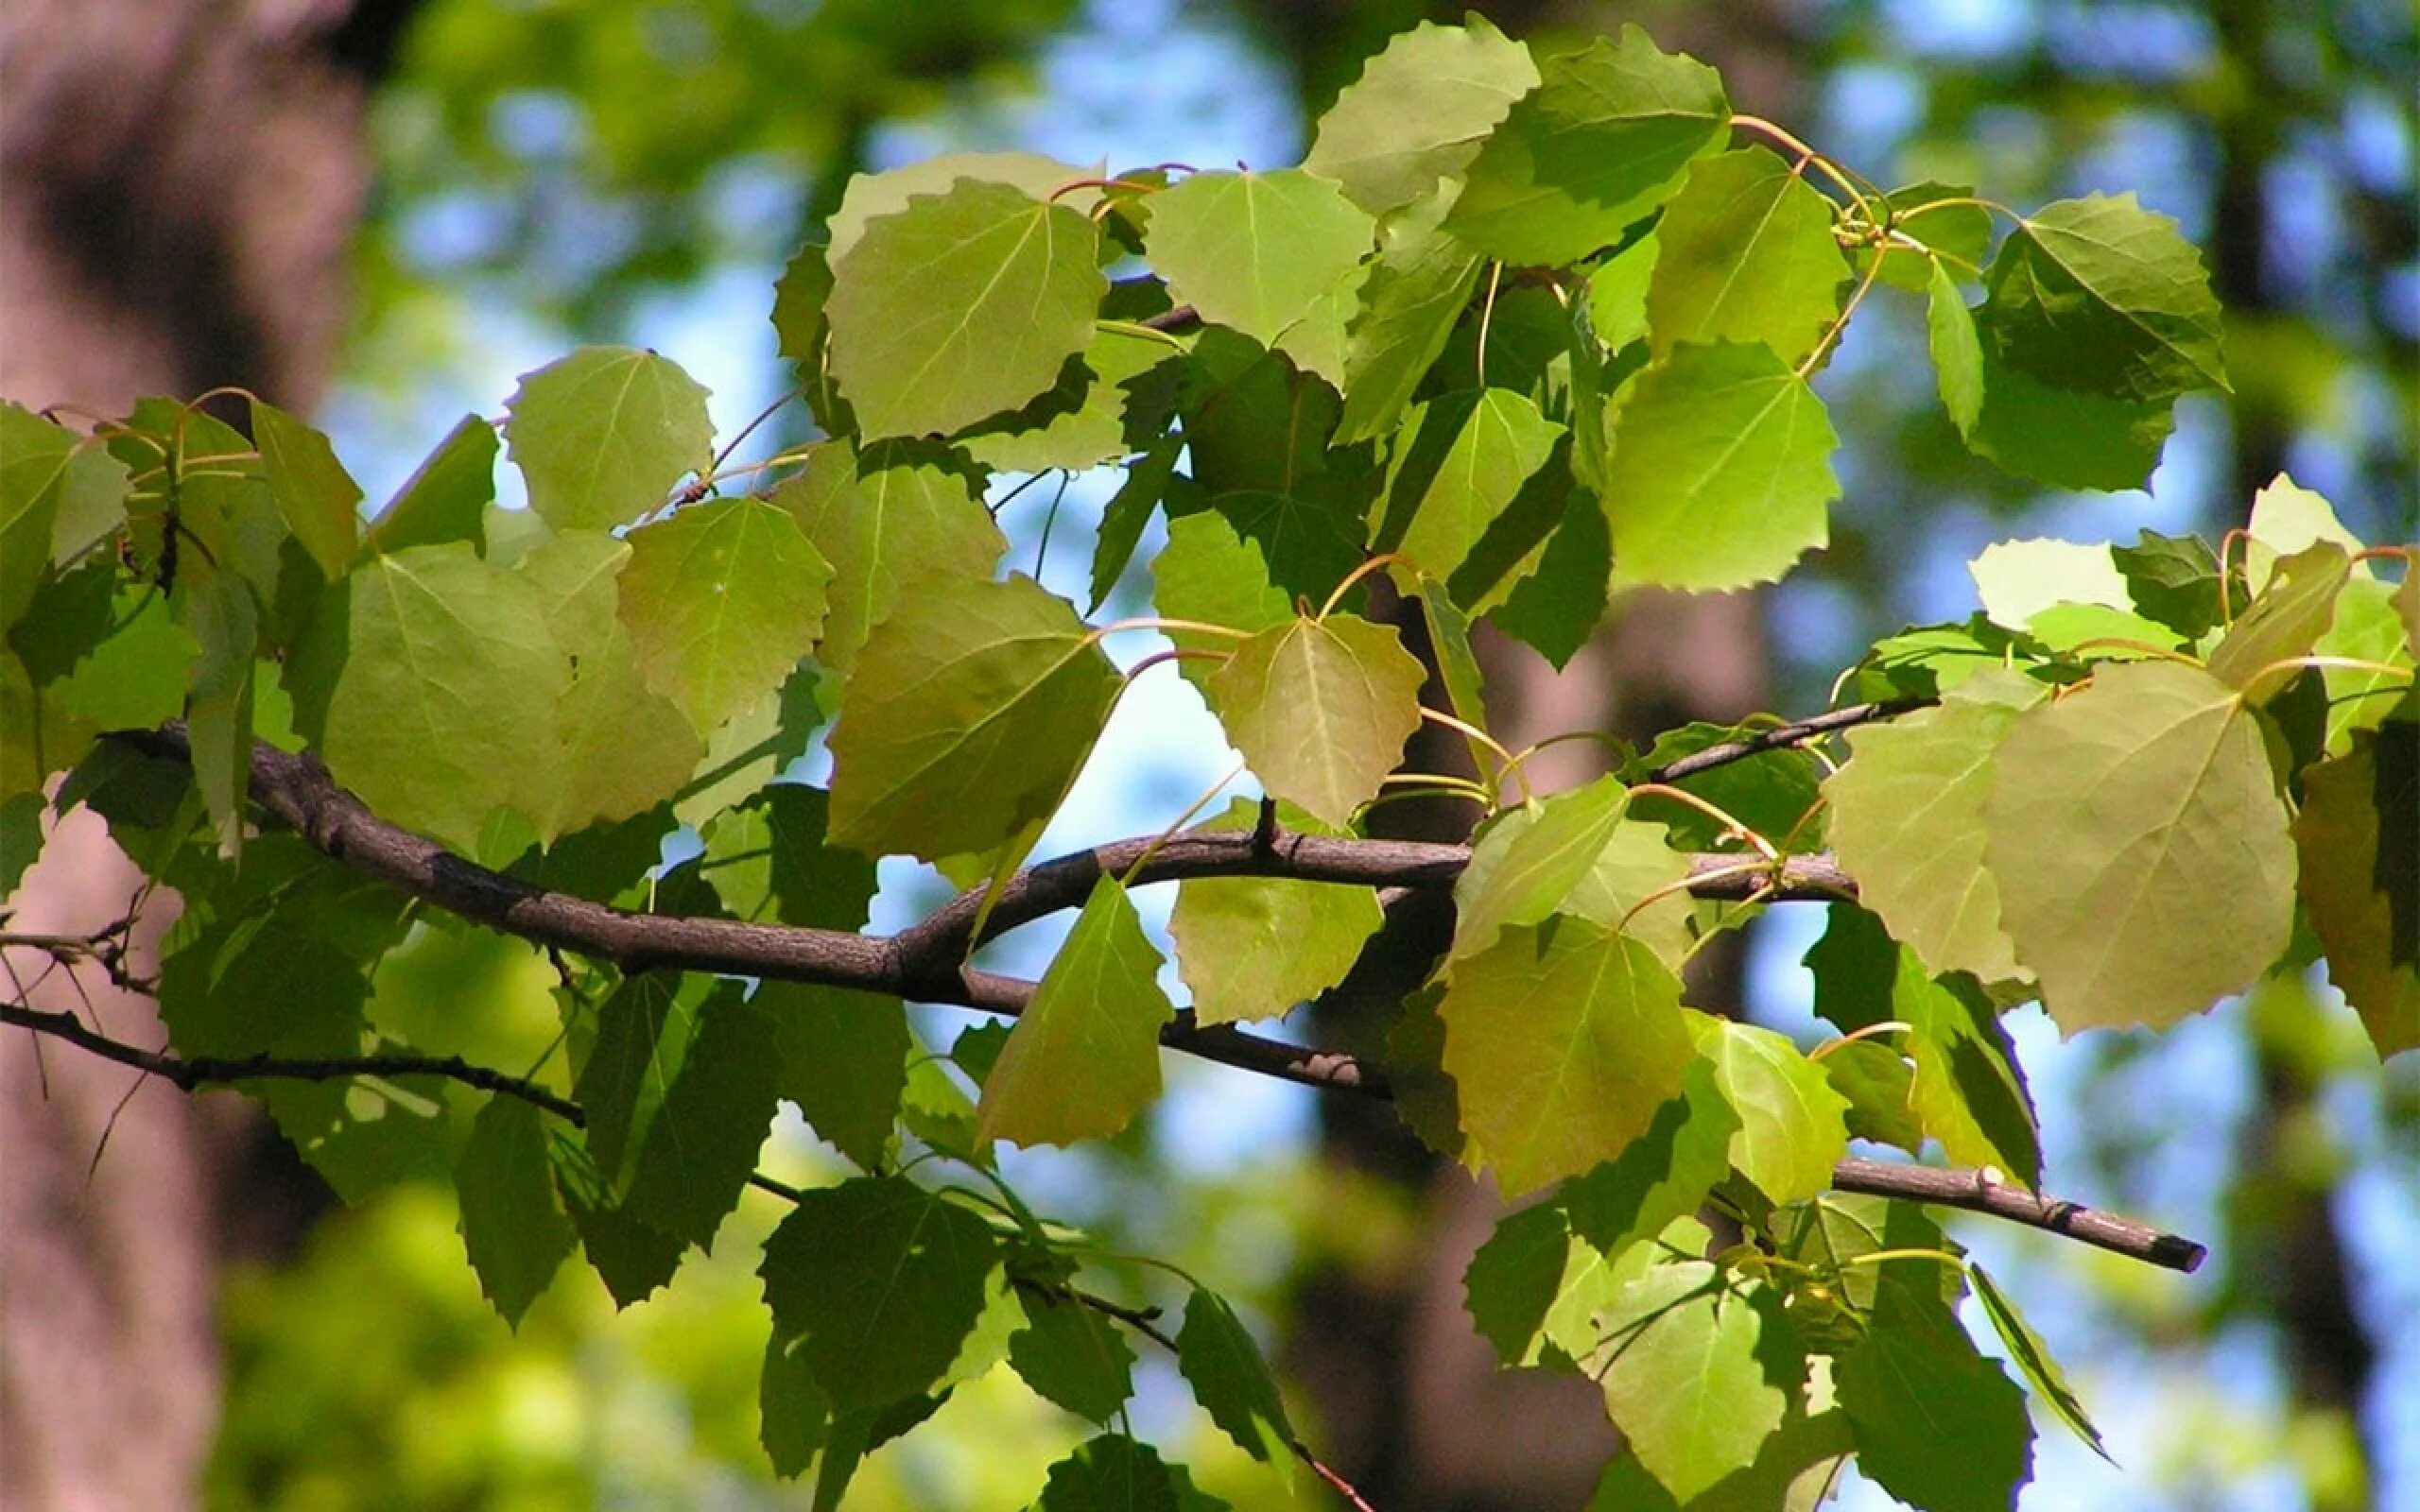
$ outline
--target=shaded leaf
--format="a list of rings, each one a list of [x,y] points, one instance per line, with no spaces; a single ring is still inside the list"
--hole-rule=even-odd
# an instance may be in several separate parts
[[[547,1146],[539,1110],[527,1103],[499,1094],[492,1097],[475,1119],[455,1174],[464,1246],[485,1294],[507,1322],[516,1327],[531,1302],[543,1292],[577,1241],[572,1225],[557,1204]]]
[[[760,985],[754,1000],[772,1022],[779,1054],[778,1091],[796,1105],[811,1127],[858,1165],[871,1171],[881,1164],[904,1097],[912,1041],[903,1005],[896,999],[840,988],[768,980]]]
[[[780,686],[813,645],[825,615],[825,588],[833,573],[786,510],[757,499],[733,498],[686,507],[628,534],[632,556],[619,575],[618,611],[648,685],[681,708],[698,730],[710,731]]]
[[[1373,438],[1395,429],[1421,381],[1444,348],[1473,293],[1484,258],[1439,227],[1446,207],[1443,198],[1409,205],[1378,225],[1378,253],[1361,291],[1359,313],[1349,328],[1343,386],[1344,406],[1336,430],[1339,443]]]
[[[2221,311],[2198,254],[2170,219],[2143,209],[2132,194],[2058,201],[2023,219],[2002,244],[1990,270],[1979,331],[1988,350],[2010,367],[2053,387],[2094,393],[2127,402],[2159,402],[2193,388],[2228,388],[2220,346]]]
[[[1108,1316],[1070,1300],[1059,1300],[1028,1293],[1024,1301],[1027,1325],[1010,1337],[1008,1360],[1022,1379],[1041,1396],[1078,1416],[1104,1424],[1117,1414],[1133,1389],[1131,1372],[1134,1354]]]
[[[2059,1420],[2105,1460],[2110,1459],[2101,1437],[2048,1347],[1981,1264],[1970,1264],[1966,1272],[1978,1299],[2012,1360],[2015,1362],[2035,1394]]]
[[[354,558],[359,538],[358,507],[364,495],[338,460],[326,436],[254,396],[250,404],[251,429],[270,495],[290,530],[326,577],[333,579],[343,575]]]
[[[1759,146],[1697,160],[1656,224],[1653,277],[1647,289],[1648,339],[1657,358],[1668,358],[1679,343],[1759,342],[1791,364],[1814,350],[1838,313],[1850,268],[1832,234],[1832,203],[1778,156]]]
[[[679,1072],[652,1119],[624,1195],[624,1207],[652,1225],[701,1247],[710,1244],[721,1221],[735,1206],[766,1139],[778,1100],[777,1082],[784,1060],[774,1023],[761,1005],[740,998],[735,983],[726,982],[701,1007],[694,1036],[683,1056]]]
[[[1255,1343],[1224,1298],[1199,1287],[1189,1296],[1177,1339],[1179,1367],[1206,1414],[1248,1454],[1284,1469],[1290,1467],[1288,1448],[1294,1435],[1273,1379]]]
[[[2420,853],[2411,836],[2420,833],[2420,727],[2406,709],[2376,730],[2356,732],[2346,755],[2312,766],[2304,776],[2305,803],[2292,827],[2300,862],[2297,884],[2314,932],[2325,948],[2328,976],[2361,1018],[2381,1058],[2420,1045]]]
[[[364,547],[374,554],[402,550],[414,546],[463,541],[485,552],[485,513],[494,496],[494,461],[501,446],[494,427],[478,415],[466,415],[429,455],[370,524]]]
[[[1190,878],[1180,885],[1169,925],[1182,976],[1192,994],[1195,1022],[1208,1025],[1280,1016],[1341,981],[1385,918],[1372,888],[1270,878]],[[1239,798],[1220,816],[1200,827],[1204,830],[1248,832],[1256,821],[1257,804]],[[1286,822],[1290,830],[1319,829],[1305,814]]]

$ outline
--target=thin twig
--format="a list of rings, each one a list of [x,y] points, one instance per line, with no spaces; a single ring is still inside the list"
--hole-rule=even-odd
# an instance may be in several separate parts
[[[1774,749],[1792,747],[1826,733],[1894,717],[1930,705],[1935,700],[1914,696],[1848,706],[1803,720],[1776,726],[1745,738],[1712,746],[1650,770],[1644,781],[1660,783],[1671,782]]]

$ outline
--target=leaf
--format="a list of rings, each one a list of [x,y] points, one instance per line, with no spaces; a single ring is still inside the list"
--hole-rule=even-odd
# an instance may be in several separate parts
[[[1508,925],[1541,923],[1560,910],[1606,850],[1627,812],[1629,794],[1616,779],[1607,776],[1535,803],[1509,809],[1494,818],[1475,837],[1470,860],[1454,884],[1455,929],[1449,954],[1459,958],[1487,950]],[[1619,922],[1618,918],[1594,920],[1610,930]]]
[[[698,1006],[710,990],[736,990],[736,983],[724,989],[702,978],[678,981],[644,974],[625,979],[597,1008],[595,1040],[578,1073],[573,1096],[586,1114],[586,1143],[607,1190],[604,1196],[617,1201],[650,1126],[679,1072],[696,1029]]]
[[[1253,1338],[1222,1297],[1197,1287],[1189,1296],[1177,1339],[1178,1366],[1211,1420],[1252,1457],[1286,1469],[1290,1467],[1289,1449],[1295,1436],[1270,1372]]]
[[[780,771],[803,755],[822,719],[819,690],[821,681],[815,667],[802,664],[781,686],[708,736],[706,753],[691,781],[672,800],[672,813],[679,822],[695,827],[762,790]]]
[[[1986,547],[1968,566],[1985,612],[1996,624],[2021,630],[2042,612],[2061,604],[2103,605],[2123,610],[2131,604],[2127,584],[2108,547],[2043,539],[1999,541]]]
[[[1321,620],[1302,618],[1262,631],[1241,644],[1203,687],[1229,737],[1271,795],[1294,803],[1332,827],[1345,828],[1357,809],[1374,796],[1419,721],[1417,696],[1426,675],[1391,627],[1339,613]]]
[[[671,1280],[688,1247],[681,1241],[614,1206],[603,1178],[584,1149],[560,1137],[551,1145],[558,1189],[590,1263],[619,1309],[640,1302]]]
[[[1470,163],[1466,184],[1445,221],[1446,229],[1491,256],[1515,265],[1567,265],[1619,240],[1622,229],[1642,218],[1673,192],[1690,160],[1720,146],[1730,115],[1718,73],[1690,58],[1661,53],[1636,25],[1625,25],[1617,43],[1597,38],[1588,47],[1542,60],[1540,87],[1517,102]]]
[[[869,1171],[881,1165],[905,1094],[908,1057],[913,1047],[903,1005],[894,998],[839,988],[768,980],[760,984],[754,1001],[773,1022],[779,1051],[778,1091],[796,1105],[814,1131]]]
[[[1009,1362],[1020,1377],[1038,1394],[1068,1411],[1100,1424],[1111,1420],[1132,1393],[1133,1352],[1106,1316],[1071,1300],[1057,1300],[1028,1292],[1023,1304],[1028,1323],[1009,1339]]]
[[[342,576],[354,558],[359,540],[358,507],[363,492],[337,459],[326,436],[254,396],[250,405],[252,435],[262,461],[268,490],[288,528],[329,580]]]
[[[2142,614],[2169,627],[2189,642],[2198,640],[2221,620],[2221,585],[2217,560],[2207,544],[2197,538],[2167,538],[2146,528],[2139,531],[2135,546],[2110,545],[2110,553],[2124,579],[2131,603]]]
[[[1603,495],[1611,526],[1616,586],[1653,585],[1697,591],[1724,591],[1777,579],[1806,552],[1827,541],[1825,506],[1840,493],[1828,458],[1838,443],[1820,398],[1768,348],[1728,345],[1681,348],[1669,361],[1644,372],[1617,419]]]
[[[538,1109],[525,1101],[498,1094],[490,1098],[474,1121],[455,1174],[465,1249],[484,1293],[509,1324],[516,1327],[532,1301],[543,1292],[578,1240],[572,1226],[557,1203],[545,1136]]]
[[[1104,325],[1095,329],[1081,358],[1064,365],[1054,387],[1024,409],[957,436],[955,445],[984,467],[1000,472],[1038,472],[1056,468],[1077,472],[1127,455],[1131,432],[1165,424],[1165,402],[1173,395],[1173,380],[1158,376],[1163,368],[1171,373],[1184,353],[1156,332],[1140,333]]]
[[[1712,1064],[1722,1099],[1737,1112],[1741,1125],[1729,1143],[1730,1164],[1776,1204],[1809,1198],[1830,1188],[1834,1164],[1847,1153],[1846,1099],[1832,1088],[1821,1066],[1808,1060],[1785,1037],[1755,1026],[1701,1017],[1693,1019],[1699,1053]]]
[[[1937,255],[1914,258],[1900,250],[1886,259],[1880,280],[1912,291],[1924,292],[1939,269],[1954,278],[1979,269],[1989,250],[1992,229],[1991,212],[1976,201],[1973,186],[1926,180],[1894,189],[1881,197],[1893,232],[1918,242]]]
[[[895,610],[907,582],[928,574],[988,582],[1008,543],[979,499],[972,479],[916,451],[894,443],[875,446],[862,455],[842,439],[813,448],[804,472],[777,489],[769,501],[793,515],[812,548],[833,570],[827,593],[829,608],[816,650],[822,663],[846,676],[872,629]]]
[[[1841,289],[1852,272],[1832,233],[1832,203],[1772,151],[1755,146],[1698,160],[1656,223],[1653,274],[1646,294],[1650,346],[1657,359],[1668,359],[1679,343],[1759,342],[1793,365],[1815,349],[1840,310]]]
[[[1259,548],[1272,582],[1288,593],[1319,601],[1323,599],[1363,558],[1358,542],[1366,494],[1358,482],[1325,476],[1306,477],[1288,490],[1241,490],[1218,495],[1213,506],[1247,540]],[[1192,455],[1201,455],[1197,441]]]
[[[1712,1065],[1703,1057],[1692,1058],[1683,1070],[1681,1092],[1656,1108],[1648,1128],[1614,1160],[1574,1178],[1564,1187],[1560,1199],[1573,1231],[1608,1257],[1619,1257],[1698,1211],[1711,1190],[1730,1174],[1729,1145],[1743,1122],[1717,1087]]]
[[[2095,1026],[2167,1025],[2252,984],[2285,949],[2290,926],[2293,863],[2286,818],[2260,739],[2237,692],[2197,669],[2163,662],[2104,665],[2088,689],[2019,717],[2001,747],[1994,790],[1985,809],[1987,862],[2001,888],[2003,920],[2020,962],[2036,971],[2048,1011],[2066,1035]]]
[[[713,432],[705,403],[708,392],[676,364],[651,352],[604,346],[587,348],[523,376],[509,403],[505,433],[510,455],[527,477],[531,508],[556,528],[607,529],[631,523],[663,503],[683,475],[709,468]]]
[[[2059,487],[2110,490],[2145,486],[2173,424],[2172,406],[2165,402],[2131,401],[2054,387],[2013,367],[1981,342],[1975,313],[1968,309],[1953,277],[1937,266],[1931,279],[1927,321],[1929,344],[1945,405],[1971,450],[2013,472]]]
[[[802,1475],[824,1444],[831,1417],[831,1405],[796,1346],[799,1341],[776,1335],[769,1340],[759,1383],[759,1441],[776,1476],[786,1479]]]
[[[1421,381],[1443,352],[1473,293],[1484,259],[1440,228],[1446,205],[1442,198],[1412,203],[1379,223],[1377,254],[1361,291],[1359,313],[1349,328],[1343,385],[1344,404],[1335,437],[1340,444],[1373,438],[1395,429]]]
[[[1825,830],[1819,799],[1820,766],[1805,749],[1775,747],[1679,777],[1668,784],[1699,799],[1788,851],[1810,851],[1822,849]],[[1686,757],[1759,733],[1758,726],[1695,721],[1663,732],[1644,754],[1624,765],[1624,777],[1643,782]],[[1664,795],[1649,794],[1637,799],[1635,813],[1667,825],[1673,847],[1693,850],[1735,850],[1740,846],[1729,821]]]
[[[2197,253],[2169,218],[2143,210],[2131,194],[2058,201],[2029,216],[2004,240],[1991,266],[1979,329],[1984,347],[2004,364],[2051,387],[2132,402],[2159,402],[2194,388],[2228,389],[2221,349],[2221,311]]]
[[[500,445],[495,428],[478,415],[464,415],[370,524],[364,545],[370,553],[389,553],[415,546],[464,541],[485,553],[485,511],[494,499],[494,463]]]
[[[1941,706],[1859,728],[1848,733],[1852,758],[1824,782],[1824,792],[1831,806],[1830,841],[1841,864],[1859,883],[1859,900],[1889,923],[1892,934],[1913,949],[1932,974],[1966,970],[1984,983],[2010,979],[2021,971],[2011,941],[2001,926],[1999,883],[1986,864],[1985,807],[1995,783],[1996,752],[2020,712],[2045,696],[2041,685],[2017,674],[1993,669],[1966,681]]]
[[[1605,615],[1613,557],[1606,514],[1594,492],[1575,488],[1568,497],[1563,520],[1548,539],[1532,572],[1513,586],[1505,602],[1488,616],[1497,628],[1533,647],[1561,670],[1590,639]]]
[[[1976,1297],[2012,1360],[2017,1365],[2034,1393],[2064,1425],[2104,1459],[2115,1464],[2079,1398],[2047,1347],[1989,1273],[1979,1263],[1970,1263],[1966,1270]]]
[[[1616,1158],[1651,1125],[1660,1104],[1679,1092],[1692,1048],[1679,1006],[1680,982],[1645,944],[1581,919],[1557,917],[1539,926],[1509,926],[1487,950],[1453,961],[1440,1012],[1447,1027],[1443,1064],[1458,1090],[1463,1128],[1481,1147],[1508,1196],[1517,1195]]]
[[[2325,748],[2330,755],[2346,752],[2354,730],[2376,728],[2393,710],[2396,694],[2411,686],[2414,642],[2396,607],[2397,594],[2412,599],[2411,588],[2397,589],[2374,579],[2354,576],[2335,600],[2333,623],[2310,648],[2315,655],[2346,659],[2361,665],[2324,665],[2320,669],[2328,706]],[[2406,583],[2420,589],[2408,570]]]
[[[628,534],[633,556],[619,575],[618,612],[648,686],[676,704],[700,732],[710,731],[780,686],[812,647],[822,623],[831,571],[786,510],[757,499],[733,498],[685,507]]]
[[[2243,559],[2243,575],[2252,593],[2267,592],[2280,558],[2301,552],[2321,541],[2331,541],[2349,554],[2360,552],[2363,544],[2342,524],[2326,499],[2281,472],[2255,495],[2249,526],[2251,541]],[[2356,567],[2357,573],[2368,573],[2366,563]]]
[[[1352,200],[1374,215],[1429,196],[1441,180],[1458,177],[1490,131],[1540,79],[1527,46],[1508,39],[1486,20],[1474,14],[1465,27],[1425,24],[1394,36],[1320,119],[1315,141],[1302,166],[1307,172],[1338,181]]]
[[[1162,615],[1255,633],[1293,622],[1295,610],[1285,593],[1271,585],[1259,545],[1241,539],[1228,520],[1217,511],[1204,511],[1169,522],[1167,544],[1151,562],[1154,606]],[[1179,651],[1204,652],[1222,659],[1236,645],[1233,640],[1172,627],[1164,632]],[[1178,662],[1180,673],[1201,687],[1224,662],[1188,658]]]
[[[1372,888],[1270,878],[1192,878],[1181,883],[1169,923],[1182,976],[1191,992],[1195,1022],[1206,1025],[1281,1016],[1341,981],[1385,918]],[[1257,804],[1238,798],[1224,814],[1199,828],[1209,831],[1248,832],[1255,821]],[[1299,816],[1288,828],[1305,829],[1308,816]]]
[[[2246,701],[2259,704],[2282,690],[2300,669],[2277,664],[2308,655],[2336,620],[2339,600],[2350,579],[2351,565],[2342,545],[2322,541],[2276,562],[2272,579],[2211,651],[2206,665],[2213,676],[2242,690]]]
[[[1910,1025],[1902,1044],[1913,1070],[1907,1103],[1927,1135],[1940,1142],[1945,1154],[1959,1164],[1996,1170],[2031,1190],[2039,1187],[2043,1163],[2038,1120],[2013,1045],[1986,998],[1961,978],[1932,981],[1910,951],[1894,950],[1896,969],[1890,999],[1890,1015]]]
[[[1265,346],[1274,346],[1282,334],[1310,314],[1316,302],[1369,254],[1374,232],[1374,222],[1333,183],[1298,168],[1270,172],[1201,172],[1152,197],[1144,248],[1152,266],[1166,280],[1172,300],[1194,306],[1203,319],[1243,333]]]
[[[700,1009],[698,1027],[647,1133],[622,1203],[636,1217],[700,1247],[710,1245],[721,1221],[735,1207],[768,1135],[778,1100],[777,1083],[783,1059],[776,1026],[761,1006],[740,997],[734,982],[725,981]]]
[[[1088,613],[1097,612],[1111,595],[1132,559],[1145,529],[1167,491],[1184,436],[1171,433],[1155,441],[1150,449],[1129,464],[1126,477],[1104,507],[1093,558]]]
[[[1097,737],[1120,683],[1116,672],[1067,604],[1019,575],[1003,583],[926,579],[872,635],[856,660],[830,743],[836,765],[832,792],[831,839],[873,854],[912,853],[925,859],[990,850],[1046,816],[1056,807]]]
[[[852,175],[827,224],[826,260],[835,266],[858,244],[871,221],[908,211],[915,199],[947,194],[962,181],[1012,187],[1038,200],[1057,199],[1079,213],[1089,213],[1098,201],[1100,190],[1091,187],[1073,187],[1088,171],[1042,155],[1023,151],[949,152],[877,173]]]
[[[2408,702],[2403,713],[2372,730],[2355,732],[2347,755],[2317,764],[2304,774],[2305,803],[2292,827],[2300,862],[2297,885],[2314,932],[2325,948],[2328,976],[2361,1018],[2381,1058],[2420,1045],[2420,860],[2411,836],[2420,833],[2420,722],[2411,717]]]
[[[1780,1426],[1789,1397],[1768,1377],[1763,1315],[1746,1297],[1728,1289],[1719,1269],[1701,1261],[1655,1264],[1597,1318],[1605,1339],[1599,1378],[1612,1419],[1639,1461],[1674,1497],[1685,1503],[1733,1471],[1753,1464],[1763,1442]]]
[[[0,399],[0,629],[11,628],[21,616],[44,560],[65,568],[126,522],[130,482],[126,465],[100,446],[92,445],[11,401]]]
[[[1834,1368],[1837,1396],[1855,1426],[1858,1469],[1884,1490],[1909,1503],[1942,1512],[2007,1512],[2031,1472],[2032,1433],[2021,1393],[1996,1363],[1981,1356],[1945,1308],[1913,1306],[1888,1291],[1862,1343],[1837,1358]]]
[[[778,1334],[805,1336],[798,1348],[836,1409],[875,1407],[922,1393],[946,1371],[983,1308],[986,1280],[997,1262],[996,1245],[985,1222],[965,1208],[896,1177],[867,1177],[806,1192],[767,1242],[760,1272]]]
[[[1546,465],[1565,427],[1544,418],[1530,399],[1506,389],[1489,388],[1471,395],[1450,395],[1415,407],[1406,425],[1410,437],[1396,452],[1381,519],[1374,523],[1374,537],[1380,549],[1394,549],[1422,572],[1440,580],[1453,576],[1533,474]]]
[[[466,542],[408,548],[367,559],[324,594],[286,672],[300,721],[337,779],[383,817],[463,850],[471,850],[493,809],[526,801],[534,775],[545,773],[555,743],[555,706],[566,691],[570,673],[548,627],[542,593],[527,577],[481,562]]]
[[[1120,1131],[1160,1091],[1159,1034],[1175,1011],[1154,978],[1163,959],[1146,936],[1132,904],[1113,876],[1098,878],[1073,927],[1010,1036],[985,1083],[978,1109],[977,1141],[1006,1140],[1027,1146],[1108,1137]]]
[[[830,368],[868,438],[945,434],[1023,404],[1050,387],[1065,360],[1085,349],[1107,282],[1098,267],[1098,230],[1083,215],[1063,203],[1048,204],[1009,185],[965,180],[936,197],[912,198],[901,212],[872,220],[856,245],[833,260],[834,286],[825,307],[831,327]]]
[[[1068,1457],[1053,1465],[1033,1512],[1184,1512],[1177,1486],[1177,1471],[1161,1461],[1152,1448],[1120,1434],[1103,1434],[1078,1447]]]
[[[627,541],[593,531],[563,531],[529,550],[514,570],[539,588],[556,644],[572,663],[571,684],[553,709],[558,755],[525,797],[540,842],[547,843],[596,822],[620,820],[648,810],[682,787],[706,752],[703,742],[679,709],[646,685],[625,628],[615,614],[619,576],[632,554]]]

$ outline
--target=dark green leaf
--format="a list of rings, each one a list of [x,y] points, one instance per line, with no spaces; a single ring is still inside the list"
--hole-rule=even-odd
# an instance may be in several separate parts
[[[708,1246],[722,1219],[734,1209],[754,1166],[774,1114],[784,1059],[775,1023],[762,1006],[740,996],[737,983],[726,981],[700,1010],[698,1026],[674,1079],[649,1125],[627,1189],[623,1206],[648,1223],[701,1247]]]
[[[253,437],[270,494],[290,530],[329,580],[342,576],[354,558],[359,540],[358,507],[363,493],[336,456],[326,436],[254,396],[250,406]]]
[[[419,467],[371,524],[364,546],[372,553],[387,553],[417,546],[463,541],[485,552],[485,512],[494,498],[494,463],[500,446],[495,428],[480,416],[466,415]]]
[[[1135,1356],[1109,1317],[1079,1303],[1028,1293],[1023,1305],[1028,1323],[1010,1338],[1009,1361],[1019,1376],[1037,1393],[1069,1412],[1103,1424],[1116,1415],[1133,1390],[1131,1370]]]
[[[2001,361],[2047,385],[2130,402],[2161,402],[2193,388],[2228,388],[2220,346],[2221,312],[2196,251],[2169,218],[2143,210],[2131,194],[2058,201],[2025,218],[2004,241],[1992,266],[1979,327],[1984,345]]]
[[[2059,1420],[2104,1459],[2110,1459],[2101,1437],[2048,1347],[1981,1265],[1970,1263],[1967,1273],[1976,1296],[2012,1360],[2015,1362],[2034,1392]]]
[[[1273,1379],[1254,1341],[1226,1301],[1212,1292],[1197,1288],[1189,1297],[1177,1338],[1179,1366],[1206,1414],[1248,1454],[1282,1468],[1290,1467],[1289,1447],[1295,1437]]]
[[[485,1293],[506,1321],[515,1327],[577,1243],[575,1230],[557,1204],[546,1140],[538,1109],[520,1100],[496,1094],[475,1117],[455,1174],[465,1249]]]

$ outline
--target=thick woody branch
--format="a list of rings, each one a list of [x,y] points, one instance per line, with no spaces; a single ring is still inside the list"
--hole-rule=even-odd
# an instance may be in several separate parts
[[[249,781],[251,798],[335,861],[459,916],[531,941],[614,962],[624,971],[682,970],[830,985],[1016,1015],[1030,1002],[1037,984],[964,966],[976,901],[961,896],[912,929],[889,938],[794,926],[633,913],[534,886],[481,867],[376,816],[315,759],[255,744]],[[1205,876],[1270,876],[1375,886],[1447,888],[1469,860],[1464,847],[1263,833],[1128,840],[1028,868],[1005,886],[985,934],[1080,904],[1099,875],[1132,872],[1135,883]],[[1850,1160],[1835,1169],[1839,1189],[1961,1207],[2062,1234],[2172,1268],[2192,1270],[2204,1253],[2194,1242],[2101,1212],[1987,1180],[1982,1173]],[[1309,1086],[1391,1097],[1384,1073],[1355,1058],[1267,1040],[1223,1025],[1201,1026],[1185,1012],[1161,1034],[1164,1045],[1220,1063]],[[260,1057],[223,1064],[179,1060],[93,1037],[69,1016],[9,1007],[5,1022],[54,1034],[186,1086],[281,1074],[280,1064],[308,1066],[312,1075],[350,1074],[330,1062],[281,1063]],[[1695,857],[1699,897],[1854,898],[1854,885],[1828,857],[1789,857],[1779,871],[1740,872],[1737,855]],[[532,1101],[552,1095],[497,1073],[436,1057],[363,1057],[365,1073],[445,1075]],[[112,737],[162,759],[191,759],[184,728],[177,724]],[[1723,758],[1733,761],[1823,730],[1770,731]],[[1879,705],[1825,715],[1827,730],[1881,716]],[[577,1121],[577,1107],[538,1104]]]

